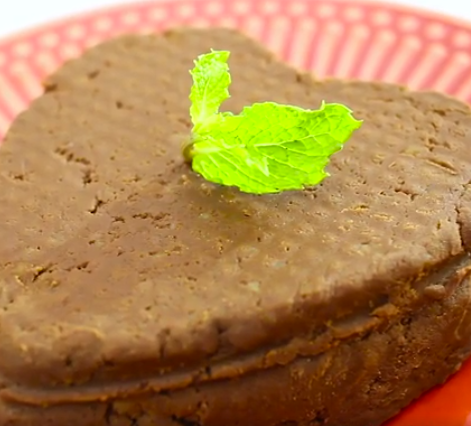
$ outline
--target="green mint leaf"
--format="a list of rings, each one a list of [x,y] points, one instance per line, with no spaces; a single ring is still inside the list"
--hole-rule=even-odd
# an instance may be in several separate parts
[[[228,51],[210,51],[212,52],[201,56],[195,61],[195,66],[191,73],[193,80],[193,85],[191,90],[190,99],[192,103],[190,110],[191,117],[194,127],[194,131],[201,131],[206,127],[214,120],[218,118],[219,108],[223,101],[230,97],[228,89],[231,83],[231,79],[227,62],[230,54]]]
[[[230,81],[227,64],[229,52],[213,52],[200,56],[192,73],[194,84],[190,98],[192,102],[191,117],[194,124],[191,141],[185,148],[185,156],[191,161],[193,170],[201,175],[207,180],[218,184],[237,187],[243,192],[257,194],[276,193],[288,190],[297,190],[320,183],[328,174],[325,169],[331,155],[340,150],[353,133],[363,123],[354,118],[350,109],[340,104],[322,104],[319,110],[308,110],[293,106],[279,104],[271,102],[257,103],[244,109],[239,115],[218,112],[220,104],[229,97],[228,88]]]

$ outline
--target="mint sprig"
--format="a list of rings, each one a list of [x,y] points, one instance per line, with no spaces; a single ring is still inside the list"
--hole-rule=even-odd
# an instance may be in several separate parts
[[[276,193],[288,190],[297,190],[320,183],[328,174],[325,169],[331,155],[340,150],[355,130],[363,123],[353,118],[352,111],[343,105],[334,103],[322,103],[319,110],[309,110],[287,105],[281,105],[273,102],[257,103],[247,107],[238,115],[226,112],[219,112],[220,104],[230,96],[228,91],[231,81],[227,62],[230,54],[228,51],[211,51],[210,53],[199,56],[191,73],[193,81],[190,97],[192,103],[190,113],[193,125],[191,140],[184,146],[184,156],[191,162],[193,170],[201,175],[207,180],[218,184],[237,187],[243,192],[257,194]]]

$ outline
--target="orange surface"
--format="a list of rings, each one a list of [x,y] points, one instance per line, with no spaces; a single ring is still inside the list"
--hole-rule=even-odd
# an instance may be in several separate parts
[[[384,426],[471,426],[471,360],[464,364],[463,368],[449,380],[446,384],[431,391],[386,425]]]

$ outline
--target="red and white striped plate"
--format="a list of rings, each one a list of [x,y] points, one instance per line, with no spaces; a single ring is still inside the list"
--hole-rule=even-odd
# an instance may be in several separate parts
[[[181,25],[201,26],[218,25],[237,27],[258,39],[295,66],[311,70],[318,76],[334,76],[381,80],[406,84],[415,89],[429,88],[445,92],[471,103],[471,25],[440,16],[396,6],[353,0],[162,0],[155,2],[123,6],[75,17],[0,41],[0,138],[5,133],[13,118],[26,107],[32,99],[41,93],[41,80],[65,60],[78,55],[83,49],[112,36],[125,32],[150,32]],[[445,385],[432,391],[391,422],[388,426],[471,426],[471,361]]]

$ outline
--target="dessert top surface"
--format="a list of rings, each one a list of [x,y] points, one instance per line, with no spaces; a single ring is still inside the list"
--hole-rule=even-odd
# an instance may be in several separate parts
[[[47,92],[16,120],[0,150],[0,234],[3,238],[0,247],[0,370],[13,380],[40,383],[69,380],[87,380],[113,361],[124,366],[140,361],[143,369],[152,366],[171,369],[254,350],[311,331],[336,318],[367,311],[388,301],[397,305],[410,294],[413,279],[471,247],[470,224],[471,186],[471,112],[466,105],[436,93],[415,93],[393,85],[336,81],[317,81],[278,62],[258,44],[230,30],[180,30],[160,36],[127,36],[105,43],[64,66],[46,82]],[[211,48],[231,50],[232,97],[223,107],[235,112],[256,101],[273,101],[317,109],[322,101],[345,103],[364,124],[328,166],[331,176],[315,189],[257,197],[207,183],[183,163],[179,144],[190,133],[189,100],[192,60]],[[32,378],[31,371],[42,371]]]

